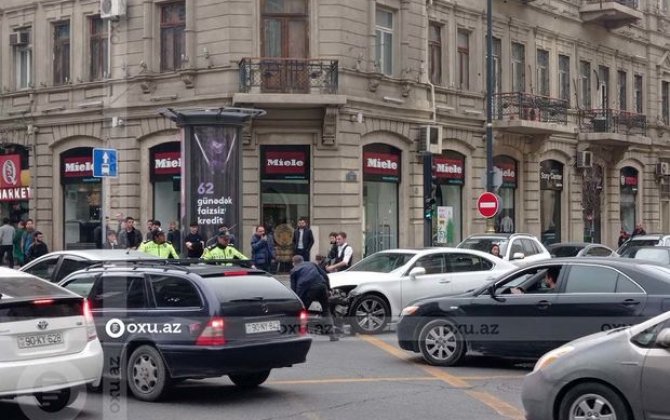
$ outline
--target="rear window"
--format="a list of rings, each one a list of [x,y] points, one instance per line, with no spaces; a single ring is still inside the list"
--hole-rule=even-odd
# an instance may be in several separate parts
[[[489,253],[493,245],[495,244],[499,246],[501,255],[505,255],[508,243],[509,243],[508,239],[502,238],[469,238],[464,241],[458,245],[458,248],[471,249]]]
[[[31,299],[58,296],[77,296],[56,285],[34,277],[23,277],[9,278],[5,277],[0,279],[0,301],[12,299]]]
[[[230,276],[226,277],[220,276],[204,277],[204,285],[209,289],[213,291],[220,302],[228,302],[238,300],[262,298],[265,300],[278,299],[296,299],[295,294],[277,280],[271,276],[248,275]]]

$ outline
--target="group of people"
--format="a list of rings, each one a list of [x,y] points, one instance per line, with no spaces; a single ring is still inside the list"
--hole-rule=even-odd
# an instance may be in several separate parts
[[[0,228],[0,265],[6,265],[10,268],[17,266],[21,266],[49,252],[42,233],[35,228],[33,219],[21,220],[12,225],[10,218],[5,217],[2,221]]]
[[[620,231],[620,235],[618,239],[618,246],[620,247],[627,241],[633,237],[641,235],[646,235],[646,231],[642,223],[638,223],[632,233],[628,233],[626,229],[623,226]]]

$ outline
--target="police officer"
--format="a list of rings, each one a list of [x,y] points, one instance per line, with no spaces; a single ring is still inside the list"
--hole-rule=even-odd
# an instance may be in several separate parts
[[[152,232],[152,236],[153,240],[144,242],[139,246],[138,250],[146,253],[150,255],[165,259],[170,258],[178,259],[179,257],[171,243],[166,241],[166,237],[165,232],[156,230]]]
[[[230,240],[230,236],[224,232],[220,232],[217,237],[217,243],[206,248],[202,257],[205,260],[218,260],[223,259],[228,260],[232,259],[249,260],[246,256],[229,244]]]

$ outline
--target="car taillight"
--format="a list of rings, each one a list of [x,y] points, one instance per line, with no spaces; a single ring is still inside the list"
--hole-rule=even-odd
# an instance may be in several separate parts
[[[94,319],[90,308],[90,304],[88,300],[84,300],[82,306],[84,319],[85,321],[88,341],[96,340],[97,336]]]
[[[54,303],[54,299],[40,299],[38,300],[34,300],[33,303],[35,305],[48,305]]]
[[[201,346],[221,346],[227,344],[224,335],[224,325],[225,327],[224,319],[220,317],[213,317],[208,322],[196,341],[196,345]]]
[[[226,271],[222,274],[225,276],[244,276],[249,274],[249,272],[247,271]]]
[[[302,335],[307,335],[308,331],[308,311],[304,309],[300,311],[299,318],[299,334]]]

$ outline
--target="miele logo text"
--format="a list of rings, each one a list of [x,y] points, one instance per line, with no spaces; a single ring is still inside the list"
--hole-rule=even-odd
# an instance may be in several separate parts
[[[93,172],[93,167],[91,162],[70,162],[65,164],[65,173]]]
[[[155,168],[158,169],[181,168],[181,158],[174,159],[168,158],[160,158],[155,160]]]
[[[294,159],[285,159],[278,158],[274,159],[267,159],[266,164],[269,167],[302,167],[306,164],[303,160],[292,158]]]
[[[435,167],[437,173],[446,174],[459,174],[459,175],[463,173],[463,169],[462,166],[456,164],[444,163],[436,163]]]
[[[366,166],[370,168],[396,170],[398,169],[398,163],[388,159],[383,160],[379,158],[367,158],[366,162]]]

